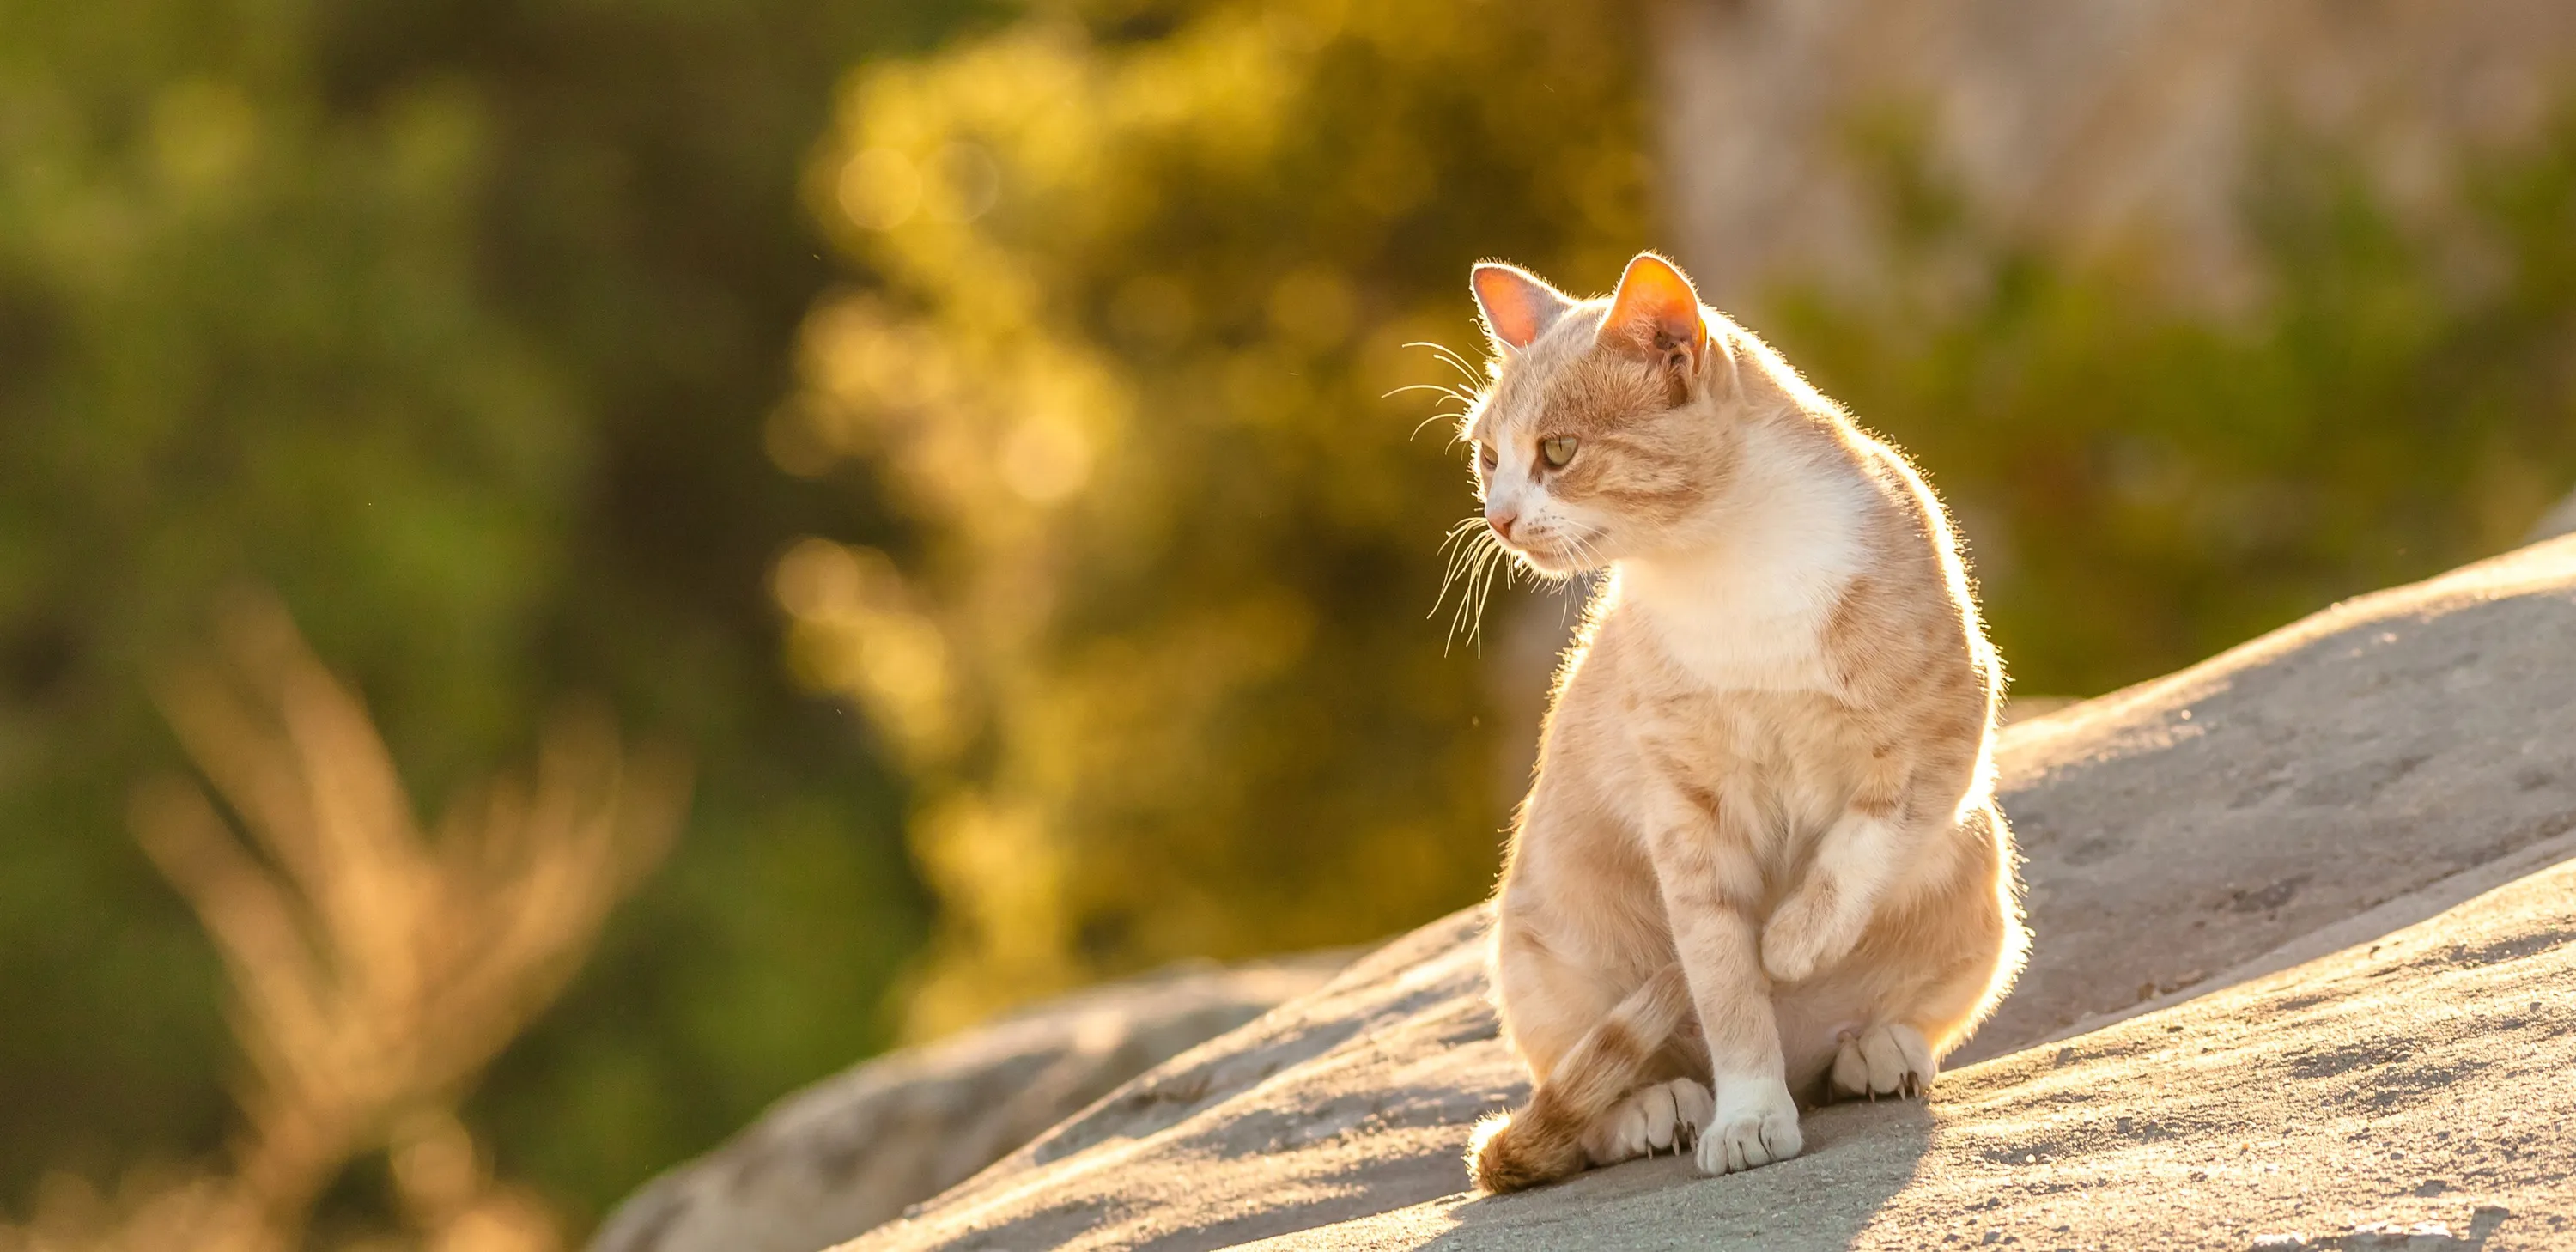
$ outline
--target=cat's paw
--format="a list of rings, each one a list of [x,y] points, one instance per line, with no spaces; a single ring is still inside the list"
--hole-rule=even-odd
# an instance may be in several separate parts
[[[1831,1092],[1835,1098],[1917,1097],[1926,1095],[1939,1069],[1925,1038],[1914,1027],[1900,1023],[1878,1026],[1842,1037],[1831,1071]]]
[[[1587,1128],[1582,1145],[1592,1165],[1606,1165],[1688,1146],[1711,1119],[1715,1100],[1706,1086],[1686,1077],[1651,1085],[1630,1094]]]
[[[1763,1082],[1722,1083],[1714,1120],[1699,1136],[1696,1155],[1697,1164],[1704,1173],[1715,1175],[1737,1172],[1789,1159],[1801,1153],[1803,1145],[1797,1110],[1785,1084],[1776,1078]]]
[[[1759,943],[1760,957],[1766,974],[1776,982],[1790,983],[1804,980],[1825,964],[1842,956],[1858,938],[1835,908],[1831,894],[1802,888],[1782,904],[1765,924]]]

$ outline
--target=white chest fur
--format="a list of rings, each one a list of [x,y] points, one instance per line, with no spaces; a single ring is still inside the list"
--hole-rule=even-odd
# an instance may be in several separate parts
[[[1865,565],[1860,535],[1866,487],[1837,474],[1818,482],[1811,476],[1787,477],[1745,494],[1709,544],[1692,550],[1621,562],[1617,570],[1620,609],[1638,616],[1669,657],[1714,690],[1831,691],[1834,682],[1823,653],[1823,632],[1844,591]]]

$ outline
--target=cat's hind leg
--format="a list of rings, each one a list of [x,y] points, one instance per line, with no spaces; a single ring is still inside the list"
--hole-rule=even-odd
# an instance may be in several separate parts
[[[1517,1112],[1486,1117],[1471,1135],[1467,1160],[1469,1175],[1478,1188],[1492,1193],[1519,1190],[1568,1176],[1587,1165],[1586,1132],[1657,1072],[1659,1056],[1690,1015],[1689,988],[1677,963],[1657,972],[1619,1002],[1536,1079],[1528,1104]]]
[[[1926,1096],[1939,1068],[1922,1033],[1912,1025],[1896,1021],[1842,1034],[1829,1075],[1828,1097],[1832,1099],[1869,1099]]]
[[[1692,1078],[1682,1077],[1649,1084],[1631,1093],[1587,1127],[1582,1142],[1588,1160],[1594,1167],[1689,1148],[1714,1115],[1714,1097],[1706,1086]]]

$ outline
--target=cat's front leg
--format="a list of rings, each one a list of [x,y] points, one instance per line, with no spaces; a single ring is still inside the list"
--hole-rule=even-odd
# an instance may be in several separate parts
[[[1896,824],[1875,813],[1848,812],[1822,837],[1814,860],[1802,880],[1765,923],[1760,940],[1760,960],[1765,971],[1774,981],[1799,982],[1847,954],[1867,929],[1907,838]]]
[[[1902,867],[1919,854],[1922,835],[1914,810],[1934,797],[1908,794],[1916,790],[1905,757],[1892,748],[1879,750],[1841,817],[1825,832],[1801,881],[1765,922],[1760,943],[1761,963],[1771,979],[1796,983],[1839,960],[1857,944]]]
[[[1685,784],[1675,786],[1652,841],[1651,853],[1676,948],[1710,1052],[1715,1109],[1696,1143],[1699,1168],[1712,1175],[1735,1172],[1794,1157],[1804,1148],[1796,1107],[1785,1081],[1785,1060],[1758,946],[1760,923],[1754,911],[1761,894],[1761,872],[1746,842],[1728,829],[1726,801],[1712,791]]]

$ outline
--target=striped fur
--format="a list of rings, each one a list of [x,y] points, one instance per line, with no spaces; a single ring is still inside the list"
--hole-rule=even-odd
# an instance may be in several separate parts
[[[1477,1188],[1494,1193],[1514,1192],[1570,1176],[1588,1163],[1582,1141],[1586,1130],[1649,1076],[1651,1064],[1692,1013],[1688,985],[1677,962],[1648,979],[1579,1040],[1549,1077],[1538,1083],[1529,1102],[1519,1113],[1493,1115],[1481,1121],[1472,1136],[1466,1165]]]

